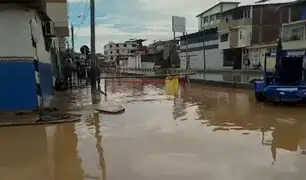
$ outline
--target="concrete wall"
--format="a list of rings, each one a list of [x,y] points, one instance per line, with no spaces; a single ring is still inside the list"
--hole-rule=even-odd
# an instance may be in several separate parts
[[[2,83],[0,90],[0,111],[6,110],[6,111],[10,110],[33,109],[37,107],[37,102],[35,78],[34,67],[34,49],[31,42],[31,34],[29,21],[32,17],[36,16],[36,21],[32,27],[36,38],[38,39],[37,50],[39,62],[40,77],[41,79],[40,83],[46,106],[49,104],[53,94],[53,83],[50,52],[46,51],[42,28],[41,20],[34,11],[26,11],[17,7],[12,7],[0,6],[0,36],[2,44],[0,50],[0,79]]]
[[[50,18],[51,18],[55,25],[55,32],[57,36],[62,37],[67,37],[69,36],[68,13],[67,0],[45,0],[48,2],[46,3],[47,9],[47,13]]]
[[[50,18],[51,18],[55,25],[55,26],[60,27],[68,27],[68,10],[67,3],[63,2],[47,2],[47,13]]]
[[[251,45],[252,33],[252,27],[248,27],[247,26],[239,28],[238,33],[238,47],[244,47],[249,46]]]
[[[223,55],[221,50],[219,50],[218,45],[219,39],[215,39],[217,40],[205,41],[205,56],[206,68],[209,69],[221,69],[223,66]],[[199,42],[199,43],[188,44],[188,48],[189,52],[188,51],[188,56],[190,56],[190,68],[194,69],[198,69],[200,70],[204,69],[204,63],[203,42]],[[184,69],[186,66],[186,47],[185,45],[181,45],[181,51],[179,55],[181,62],[180,67]]]

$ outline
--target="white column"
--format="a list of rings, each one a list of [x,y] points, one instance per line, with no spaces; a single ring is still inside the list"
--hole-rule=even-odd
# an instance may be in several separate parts
[[[291,7],[289,7],[288,14],[288,22],[291,22]]]

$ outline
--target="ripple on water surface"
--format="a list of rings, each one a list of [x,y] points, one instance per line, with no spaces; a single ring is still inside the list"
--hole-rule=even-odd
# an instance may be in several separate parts
[[[280,180],[284,179],[301,180],[305,179],[306,156],[302,154],[306,148],[306,121],[304,107],[278,107],[254,103],[252,92],[248,91],[194,85],[183,88],[175,96],[165,92],[163,86],[121,83],[117,81],[108,83],[109,100],[116,100],[126,105],[126,112],[119,115],[105,115],[86,111],[89,115],[85,120],[74,124],[62,124],[54,126],[35,126],[4,128],[0,128],[0,139],[2,147],[0,151],[0,179],[54,179],[58,180],[93,179],[108,179],[112,180],[129,179],[137,180],[152,179],[176,180],[190,178],[194,180],[210,179],[215,180],[256,180],[260,179],[271,180]],[[72,108],[90,104],[92,100],[89,89],[78,89],[62,96],[60,103],[62,107]],[[105,98],[98,97],[102,104]]]

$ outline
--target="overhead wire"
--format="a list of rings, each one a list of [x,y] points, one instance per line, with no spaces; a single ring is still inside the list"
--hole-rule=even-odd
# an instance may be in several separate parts
[[[83,25],[89,14],[89,9],[90,11],[89,5],[89,1],[87,0],[85,1],[85,5],[83,11],[76,17],[70,21],[73,26],[73,22],[78,21],[76,20],[80,20],[79,23],[74,24],[76,31],[74,32],[75,40],[77,35],[77,34],[80,29],[81,26]],[[76,10],[78,6],[84,2],[82,2],[78,4],[76,8],[73,9]]]
[[[76,35],[77,33],[80,29],[80,28],[84,23],[87,18],[88,17],[90,8],[89,9],[89,4],[88,0],[86,0],[86,4],[85,5],[84,10],[80,18],[82,18],[79,24],[75,26],[77,27],[77,29],[75,33]]]

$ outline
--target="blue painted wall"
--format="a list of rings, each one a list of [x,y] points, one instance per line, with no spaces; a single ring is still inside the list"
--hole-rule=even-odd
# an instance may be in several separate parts
[[[10,60],[6,61],[1,59],[0,64],[0,84],[1,82],[0,91],[0,111],[11,111],[20,110],[35,109],[37,106],[36,85],[35,80],[35,75],[33,61],[14,61]]]
[[[53,75],[52,68],[51,64],[45,63],[43,63],[39,62],[39,63],[40,81],[42,93],[44,101],[44,105],[47,106],[49,106],[51,102],[53,95]]]
[[[1,84],[0,89],[0,111],[8,111],[29,110],[36,109],[38,104],[37,103],[37,93],[35,77],[35,73],[33,61],[30,60],[26,61],[14,61],[10,60],[6,61],[0,60],[0,80]],[[39,63],[40,77],[40,82],[45,106],[49,105],[52,99],[53,95],[53,80],[52,69],[51,64],[43,63]]]

